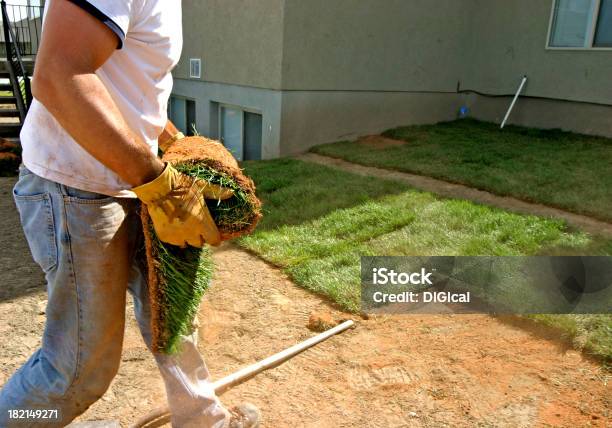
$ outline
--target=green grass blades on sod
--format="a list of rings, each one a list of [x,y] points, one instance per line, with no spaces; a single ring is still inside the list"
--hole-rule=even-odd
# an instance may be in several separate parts
[[[433,125],[413,126],[394,129],[383,133],[385,137],[406,141],[403,145],[379,148],[370,145],[351,142],[342,142],[318,146],[311,150],[316,153],[340,158],[360,164],[420,174],[460,183],[502,195],[510,195],[524,200],[542,203],[609,221],[612,219],[612,140],[553,130],[541,130],[510,126],[502,130],[495,124],[466,119]]]
[[[254,162],[245,162],[245,172],[255,180],[257,187],[257,194],[265,198],[263,210],[264,216],[258,227],[259,232],[282,225],[297,224],[320,217],[337,209],[352,207],[383,196],[402,193],[406,188],[392,181],[377,180],[373,182],[367,179],[353,180],[354,176],[329,168],[318,168],[312,164],[288,159],[279,159],[274,161]]]
[[[254,216],[257,209],[245,191],[228,175],[212,169],[200,163],[194,162],[180,163],[175,166],[177,170],[188,175],[204,180],[210,183],[231,189],[235,192],[231,198],[224,200],[206,200],[210,213],[219,229],[225,232],[233,232],[245,229],[255,220]]]
[[[610,369],[612,369],[612,315],[608,314],[592,315],[567,315],[543,314],[541,315],[530,315],[529,318],[538,322],[555,328],[561,330],[567,339],[572,341],[577,349],[584,349],[593,355],[599,357],[606,365]]]
[[[563,222],[511,213],[465,201],[445,199],[412,189],[401,183],[357,175],[310,163],[285,159],[275,161],[246,163],[246,172],[257,182],[259,195],[264,201],[264,220],[255,234],[240,239],[240,244],[282,268],[300,285],[329,297],[346,309],[357,312],[360,302],[360,255],[489,255],[581,254],[612,254],[611,241],[568,230]],[[586,336],[585,347],[595,353],[607,352],[612,341],[611,323],[607,329],[595,328]],[[559,321],[571,316],[552,316]]]
[[[188,247],[182,248],[166,244],[158,240],[151,227],[151,236],[155,257],[155,265],[158,281],[158,289],[162,291],[156,297],[161,312],[158,327],[160,335],[159,340],[160,351],[167,354],[173,354],[177,352],[180,337],[189,333],[204,293],[208,289],[213,273],[213,264],[210,251],[207,247],[201,248]]]
[[[156,327],[160,335],[155,341],[161,352],[172,354],[178,351],[177,345],[181,336],[189,332],[200,303],[212,277],[213,265],[210,252],[207,248],[200,249],[191,247],[181,248],[165,244],[158,240],[153,229],[150,228],[153,261],[149,260],[149,269],[154,268],[157,279],[159,292],[154,297],[157,301],[161,313],[156,316]],[[220,231],[230,233],[247,229],[258,217],[258,208],[246,192],[228,175],[217,171],[197,162],[189,162],[175,165],[176,169],[188,175],[235,190],[231,198],[220,201],[207,199],[208,208]]]

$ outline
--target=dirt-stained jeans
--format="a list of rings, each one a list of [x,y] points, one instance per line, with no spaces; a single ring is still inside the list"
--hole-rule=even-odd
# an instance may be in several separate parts
[[[142,237],[137,201],[112,198],[71,188],[42,178],[21,167],[19,180],[14,189],[14,196],[26,237],[34,259],[45,272],[48,292],[47,318],[41,348],[9,379],[0,392],[0,427],[65,426],[103,395],[117,372],[120,363],[124,330],[126,295],[128,289],[133,296],[135,311],[141,332],[148,347],[151,343],[150,312],[147,293],[146,274],[140,256]],[[173,414],[172,424],[176,427],[222,427],[228,425],[227,414],[212,390],[207,369],[191,338],[184,338],[181,353],[172,357],[156,354],[155,358],[165,383],[170,408]],[[59,420],[40,420],[32,410],[58,411]]]

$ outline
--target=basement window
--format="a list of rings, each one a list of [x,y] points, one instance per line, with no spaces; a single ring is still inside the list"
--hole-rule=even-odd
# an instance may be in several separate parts
[[[261,112],[247,110],[241,107],[215,103],[218,108],[219,132],[220,139],[223,144],[234,156],[238,161],[249,160],[262,160],[263,118]]]
[[[190,58],[190,78],[194,78],[198,79],[201,78],[201,59]]]
[[[612,48],[612,0],[554,0],[551,16],[547,48],[568,49],[583,49]]]
[[[594,39],[594,47],[605,47],[612,48],[612,0],[602,0],[600,5],[599,14],[596,31]]]

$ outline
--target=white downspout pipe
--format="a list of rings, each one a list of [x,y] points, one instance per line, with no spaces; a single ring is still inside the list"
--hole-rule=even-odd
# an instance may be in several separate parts
[[[504,128],[515,105],[527,82],[527,77],[526,74],[523,78],[521,83],[508,110],[505,116],[501,125],[500,129]]]

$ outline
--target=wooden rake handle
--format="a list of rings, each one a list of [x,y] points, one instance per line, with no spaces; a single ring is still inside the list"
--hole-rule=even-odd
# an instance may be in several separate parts
[[[258,362],[248,366],[213,383],[213,387],[217,395],[220,395],[233,387],[246,381],[264,371],[275,367],[294,357],[300,353],[324,341],[333,336],[351,328],[355,323],[351,320],[347,320],[333,328],[308,339]],[[170,421],[171,414],[168,408],[160,408],[139,419],[131,428],[155,428],[160,427],[166,424]]]

